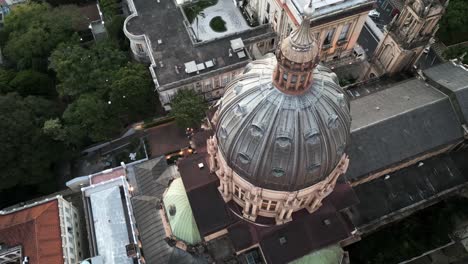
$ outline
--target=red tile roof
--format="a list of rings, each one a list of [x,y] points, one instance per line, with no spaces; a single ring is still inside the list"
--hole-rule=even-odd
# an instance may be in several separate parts
[[[91,184],[96,184],[102,182],[103,182],[117,178],[121,176],[126,176],[126,172],[124,168],[122,167],[118,167],[110,170],[106,170],[100,173],[95,174],[91,176]]]
[[[28,256],[30,259],[30,263],[36,263],[40,264],[44,263],[57,264],[64,263],[63,259],[62,244],[60,228],[59,212],[57,199],[33,207],[10,213],[4,215],[0,215],[0,241],[11,247],[19,245],[23,246],[23,256]]]

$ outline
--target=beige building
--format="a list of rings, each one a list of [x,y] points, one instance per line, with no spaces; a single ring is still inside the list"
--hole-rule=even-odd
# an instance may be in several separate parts
[[[357,39],[360,34],[369,11],[373,9],[375,1],[371,0],[358,0],[348,1],[335,0],[331,1],[313,1],[314,13],[310,20],[311,29],[322,48],[320,61],[327,61],[336,60],[351,55]],[[308,2],[304,0],[292,0],[288,1],[280,0],[252,0],[247,2],[245,9],[252,16],[258,19],[259,23],[270,23],[281,40],[288,36],[291,31],[297,28],[302,21],[302,16],[304,11],[303,6],[306,6]]]
[[[225,85],[242,72],[244,67],[254,58],[254,53],[261,56],[274,50],[276,35],[268,25],[253,27],[247,25],[237,7],[229,0],[223,0],[217,1],[228,9],[225,13],[234,16],[233,21],[243,25],[242,29],[237,29],[235,24],[227,25],[228,30],[224,33],[211,32],[208,25],[195,26],[189,22],[181,6],[173,0],[145,1],[139,0],[127,0],[128,8],[132,14],[125,19],[123,31],[130,41],[131,50],[135,59],[141,62],[149,64],[149,68],[159,99],[166,110],[171,110],[170,102],[179,89],[189,89],[194,90],[200,94],[208,101],[220,98],[224,92]],[[219,10],[211,12],[207,9],[203,12],[207,17],[218,14]]]
[[[408,69],[415,64],[423,53],[424,48],[430,43],[430,39],[434,36],[438,28],[438,23],[444,12],[448,1],[437,1],[407,0],[404,5],[401,14],[395,17],[386,28],[384,34],[375,51],[370,66],[365,72],[364,79],[371,78],[385,74],[394,74]]]
[[[345,149],[348,142],[351,119],[349,105],[337,81],[337,76],[327,68],[318,65],[320,53],[320,45],[310,30],[308,20],[314,12],[311,5],[304,11],[305,19],[297,29],[284,39],[276,53],[276,58],[255,61],[247,67],[244,75],[230,83],[212,120],[216,127],[216,134],[208,140],[207,146],[210,157],[210,170],[216,173],[220,181],[219,190],[225,202],[233,201],[243,208],[243,217],[255,222],[258,216],[274,218],[278,225],[291,221],[293,213],[305,208],[311,213],[319,208],[323,199],[333,191],[338,178],[346,172],[349,161]]]

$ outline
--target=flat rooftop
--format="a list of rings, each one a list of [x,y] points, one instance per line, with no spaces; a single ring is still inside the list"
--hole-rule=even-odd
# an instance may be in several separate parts
[[[314,14],[312,17],[312,21],[320,19],[324,17],[335,13],[342,12],[347,9],[353,9],[362,6],[366,6],[371,5],[376,1],[372,0],[313,0]],[[291,4],[293,5],[296,12],[298,13],[293,14],[298,18],[299,18],[298,14],[303,14],[304,7],[309,4],[309,0],[291,0]]]
[[[153,50],[153,56],[157,64],[155,71],[160,86],[167,86],[167,89],[172,88],[169,84],[192,77],[196,77],[197,73],[186,73],[184,64],[191,61],[195,61],[198,64],[210,61],[214,62],[212,67],[199,71],[198,76],[206,73],[215,71],[228,66],[244,65],[248,63],[249,59],[248,55],[240,59],[235,52],[229,57],[230,40],[241,38],[246,46],[253,39],[263,38],[267,39],[275,35],[269,25],[260,26],[249,30],[240,32],[207,42],[198,43],[194,45],[184,24],[186,20],[180,8],[178,8],[173,0],[162,0],[158,1],[150,0],[134,0],[135,6],[138,12],[138,16],[129,19],[126,25],[127,31],[136,36],[145,34],[151,43]],[[180,82],[174,85],[174,87],[179,86]],[[174,70],[177,66],[178,70]]]
[[[92,214],[88,216],[93,227],[89,227],[94,230],[94,237],[96,245],[96,253],[103,258],[103,262],[107,264],[135,264],[134,260],[127,256],[126,246],[135,242],[133,239],[135,235],[131,226],[127,200],[125,187],[125,179],[122,177],[99,184],[83,188],[84,197],[88,200],[88,210]]]

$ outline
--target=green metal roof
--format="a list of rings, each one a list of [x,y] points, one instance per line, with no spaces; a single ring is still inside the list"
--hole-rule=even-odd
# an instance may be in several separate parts
[[[181,178],[176,178],[170,185],[163,198],[164,207],[174,236],[187,243],[192,245],[201,242],[201,237],[192,212],[183,182]]]
[[[333,246],[328,247],[311,253],[293,261],[289,263],[292,264],[338,264],[341,262],[343,255],[343,251],[341,247],[337,245],[333,245]]]

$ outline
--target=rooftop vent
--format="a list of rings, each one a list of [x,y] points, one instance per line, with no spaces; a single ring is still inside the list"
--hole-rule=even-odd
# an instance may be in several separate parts
[[[198,163],[198,165],[199,169],[200,169],[204,168],[204,164],[202,163]]]
[[[282,235],[279,239],[280,244],[283,245],[287,243],[287,239],[283,236]]]
[[[384,180],[386,180],[390,179],[390,175],[386,175],[384,178]]]
[[[159,61],[159,64],[162,69],[164,66],[163,62],[161,61]]]
[[[169,214],[170,216],[174,216],[176,213],[176,206],[172,204],[169,206]]]
[[[184,64],[186,73],[192,73],[197,72],[197,63],[196,65],[195,61],[191,61],[189,62],[188,62]]]
[[[239,51],[241,52],[237,52],[238,58],[241,59],[246,57],[246,55],[244,51]]]
[[[160,46],[163,42],[162,39],[158,39],[157,42]],[[159,2],[159,1],[158,0],[158,2]]]
[[[214,64],[212,60],[209,60],[204,63],[206,67],[206,68],[210,68],[214,66]]]
[[[241,38],[237,38],[237,39],[230,40],[231,45],[231,49],[235,52],[236,52],[240,51],[244,49],[244,44]]]
[[[328,226],[331,225],[331,221],[329,219],[325,219],[323,222],[324,224]]]

